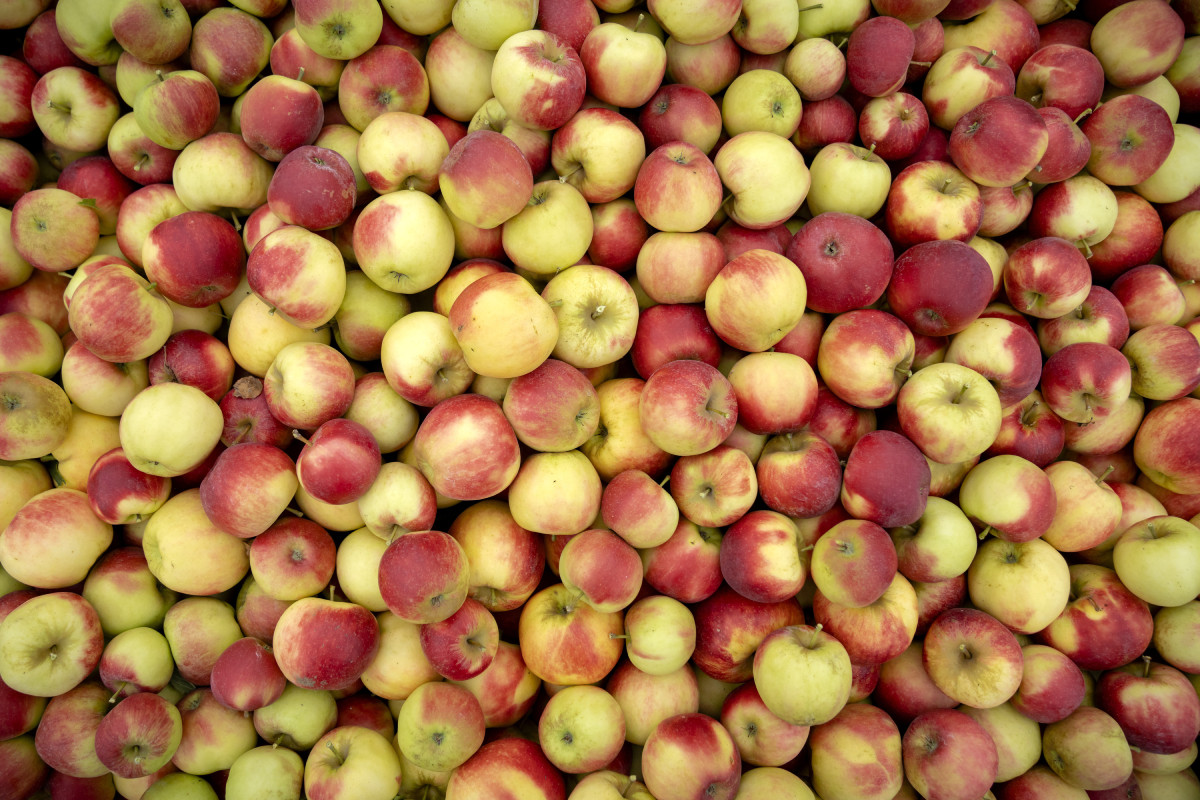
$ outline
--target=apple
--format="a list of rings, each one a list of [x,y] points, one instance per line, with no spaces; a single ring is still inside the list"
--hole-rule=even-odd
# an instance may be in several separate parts
[[[952,164],[939,161],[921,161],[906,167],[895,177],[889,190],[886,210],[886,227],[897,246],[907,247],[923,242],[945,239],[970,240],[976,233],[982,220],[982,204],[978,186]]]
[[[548,358],[560,336],[560,328],[554,311],[526,279],[515,273],[505,271],[482,277],[465,288],[455,300],[450,310],[449,322],[468,367],[477,374],[500,378],[514,378],[532,371]]]
[[[1147,518],[1128,527],[1118,540],[1113,552],[1113,563],[1122,582],[1137,596],[1155,605],[1168,607],[1181,606],[1196,598],[1188,595],[1191,589],[1190,565],[1196,560],[1200,529],[1191,523],[1177,517],[1160,516]]]
[[[997,775],[999,762],[996,745],[984,727],[968,714],[956,709],[933,709],[920,714],[910,724],[902,737],[902,755],[905,778],[922,797],[971,797],[986,792]]]
[[[362,675],[379,647],[379,627],[373,615],[363,607],[352,603],[309,597],[297,601],[288,607],[279,619],[273,641],[275,658],[279,668],[291,683],[302,688],[337,690],[350,686]]]
[[[251,150],[240,135],[221,131],[214,131],[186,144],[172,165],[171,178],[179,200],[191,211],[215,211],[232,210],[246,214],[265,203],[273,169],[272,164]]]
[[[871,305],[882,296],[890,277],[894,256],[891,244],[881,230],[857,215],[838,212],[827,212],[817,215],[797,231],[784,254],[797,265],[805,276],[807,293],[806,304],[809,309],[824,313],[837,314]],[[857,279],[852,282],[844,280],[849,273]]]
[[[1070,567],[1072,592],[1074,596],[1057,620],[1036,634],[1037,642],[1052,646],[1064,653],[1082,669],[1096,670],[1111,669],[1129,663],[1144,651],[1152,639],[1153,621],[1147,604],[1124,586],[1112,568],[1086,564],[1077,564]]]
[[[587,71],[577,51],[559,36],[548,31],[535,29],[516,32],[504,40],[497,50],[491,73],[492,91],[508,114],[520,123],[536,129],[551,130],[561,127],[578,111],[583,100]]]
[[[1051,236],[1035,239],[1020,246],[1012,252],[1005,267],[1003,280],[1006,294],[1017,310],[1042,319],[1052,319],[1061,317],[1078,308],[1088,299],[1091,288],[1091,273],[1086,260],[1075,246],[1063,238]]]
[[[1028,644],[1023,647],[1023,674],[1020,687],[1010,700],[1011,706],[1024,715],[1042,724],[1047,724],[1063,720],[1083,702],[1086,689],[1085,677],[1079,667],[1064,654],[1052,647],[1039,644]]]
[[[872,604],[881,597],[891,583],[897,568],[897,558],[895,548],[885,529],[873,522],[862,520],[849,520],[836,524],[818,539],[811,554],[810,570],[818,591],[833,603],[858,608]]]
[[[480,703],[470,691],[454,684],[438,681],[430,681],[419,686],[406,698],[397,716],[396,745],[401,754],[419,768],[441,772],[449,771],[459,766],[478,750],[484,741],[485,723]]]
[[[1065,782],[1075,787],[1092,791],[1114,788],[1123,784],[1132,772],[1132,757],[1127,740],[1118,723],[1109,714],[1094,706],[1082,705],[1065,718],[1043,728],[1043,752],[1047,765]]]
[[[929,336],[953,335],[963,330],[981,314],[991,298],[993,287],[993,276],[985,258],[968,245],[956,240],[934,240],[913,245],[896,259],[886,294],[889,307],[894,314],[907,324],[914,334]],[[955,292],[946,291],[950,274],[955,276]]]
[[[222,97],[236,97],[242,94],[258,74],[268,65],[273,37],[266,25],[257,17],[238,8],[218,7],[207,12],[193,23],[189,57],[191,68],[207,76]]]
[[[236,759],[229,769],[225,788],[227,797],[231,800],[241,797],[261,796],[265,792],[282,787],[282,790],[298,795],[302,790],[304,762],[294,750],[262,745],[244,753]]]
[[[847,44],[846,57],[847,73],[851,87],[867,97],[884,97],[898,90],[906,80],[909,63],[912,59],[916,44],[914,31],[905,21],[886,16],[869,19],[853,29]]]
[[[539,741],[548,760],[559,769],[570,774],[590,773],[605,767],[616,757],[625,741],[625,718],[621,707],[609,692],[599,687],[581,685],[564,687],[549,699],[539,718],[538,725]]]
[[[898,91],[883,97],[873,98],[865,104],[859,116],[858,127],[860,140],[877,155],[887,161],[902,159],[913,154],[928,132],[930,122],[927,110],[919,98],[906,92]]]
[[[1115,226],[1118,206],[1112,188],[1085,171],[1063,180],[1045,187],[1036,196],[1028,221],[1028,231],[1035,237],[1059,237],[1077,244],[1086,256],[1091,244],[1101,241],[1109,235]]]
[[[1139,468],[1149,481],[1171,492],[1182,494],[1192,494],[1200,491],[1200,482],[1188,465],[1191,457],[1187,454],[1195,450],[1189,428],[1176,428],[1200,411],[1200,401],[1187,397],[1162,403],[1147,413],[1134,440],[1134,458]]]
[[[354,392],[354,374],[348,360],[336,349],[320,342],[293,342],[279,350],[263,378],[264,395],[272,415],[282,423],[306,431],[315,430],[328,420],[341,416],[349,408]]]
[[[1184,35],[1183,20],[1171,9],[1157,7],[1148,2],[1138,2],[1135,6],[1117,11],[1116,7],[1102,16],[1096,23],[1090,39],[1091,47],[1104,69],[1105,76],[1114,86],[1125,87],[1141,85],[1162,74],[1174,62],[1182,47]]]
[[[1187,750],[1196,738],[1190,731],[1200,728],[1200,701],[1185,674],[1168,665],[1154,662],[1144,655],[1142,664],[1135,663],[1104,673],[1096,683],[1097,706],[1108,713],[1118,722],[1130,745],[1145,753],[1172,754]]]
[[[560,360],[548,357],[535,369],[512,380],[502,402],[502,407],[519,440],[539,451],[561,452],[576,448],[593,435],[599,423],[599,401],[594,387],[579,370]]]
[[[731,798],[737,793],[741,778],[741,758],[731,735],[720,723],[708,716],[698,713],[685,713],[665,719],[652,731],[643,748],[643,777],[650,792],[656,797],[667,799],[700,796]],[[698,769],[697,757],[704,752],[704,769]]]
[[[725,444],[721,444],[699,455],[679,457],[671,471],[669,489],[683,516],[701,525],[717,527],[731,524],[749,510],[757,494],[757,481],[753,464],[746,452]]]
[[[1017,78],[1016,95],[1039,108],[1060,108],[1071,120],[1098,105],[1104,88],[1104,70],[1098,59],[1088,49],[1063,43],[1044,44],[1022,64]]]
[[[817,628],[799,624],[778,628],[763,639],[754,656],[753,663],[754,681],[767,708],[781,718],[795,725],[820,725],[834,718],[846,704],[850,690],[851,672],[850,661],[845,649],[838,640]]]
[[[10,612],[0,624],[0,636],[5,640],[5,647],[0,653],[0,679],[12,689],[33,696],[52,697],[62,694],[80,684],[99,663],[103,648],[103,636],[98,615],[90,603],[80,595],[70,591],[54,591],[29,599]]]
[[[446,795],[464,800],[483,800],[494,797],[499,793],[519,794],[532,800],[554,800],[565,797],[565,788],[562,776],[546,757],[537,742],[519,738],[500,738],[485,744],[451,775],[446,786]]]
[[[123,699],[102,719],[95,733],[97,758],[117,776],[132,779],[151,775],[171,762],[181,743],[184,730],[180,712],[172,703],[159,695],[148,692],[139,692]]]
[[[62,66],[53,69],[41,76],[33,87],[30,100],[33,118],[42,134],[54,145],[83,154],[103,150],[110,131],[120,114],[120,102],[115,92],[94,73],[76,66]]]
[[[874,216],[884,207],[891,184],[891,174],[884,159],[870,149],[841,140],[835,140],[824,144],[811,160],[811,185],[807,198],[809,210],[817,215],[829,213],[845,213],[867,218]]]
[[[842,85],[846,74],[846,61],[841,49],[828,39],[813,38],[796,41],[788,50],[783,72],[796,87],[805,103],[827,99],[835,95]]]
[[[1082,423],[1091,422],[1119,407],[1126,401],[1131,390],[1131,375],[1129,363],[1119,351],[1107,344],[1086,341],[1069,344],[1048,357],[1043,367],[1041,389],[1043,397],[1052,410],[1065,420]]]
[[[1130,329],[1137,330],[1152,324],[1174,324],[1182,319],[1186,303],[1181,288],[1166,269],[1158,265],[1146,264],[1131,269],[1121,274],[1112,284],[1113,293],[1121,303],[1130,321]]]
[[[559,180],[545,180],[534,185],[533,192],[525,207],[502,225],[501,240],[504,253],[516,267],[535,279],[547,279],[581,260],[586,253],[591,241],[593,223],[590,208],[580,191],[570,184]],[[562,233],[551,243],[540,237],[547,228],[554,228]]]
[[[647,378],[658,369],[672,361],[684,359],[697,360],[714,367],[719,366],[721,355],[721,343],[702,308],[695,305],[681,303],[662,303],[646,309],[638,316],[638,324],[630,355],[635,369],[640,376]]]
[[[708,93],[697,87],[684,83],[663,83],[649,99],[638,114],[637,122],[646,138],[646,144],[654,149],[670,142],[682,140],[695,146],[704,153],[711,152],[715,146],[723,127],[720,108]]]
[[[820,625],[841,642],[854,664],[869,667],[885,663],[899,656],[912,642],[919,623],[921,610],[914,585],[896,571],[881,595],[873,602],[860,608],[834,603],[818,590],[813,597],[814,618]]]
[[[1039,114],[1045,122],[1049,136],[1046,152],[1041,161],[1025,176],[1027,180],[1039,182],[1044,181],[1051,183],[1066,179],[1079,173],[1086,165],[1091,153],[1091,143],[1075,121],[1062,109],[1052,106],[1045,106],[1038,109]]]
[[[305,760],[304,771],[304,791],[307,796],[327,797],[331,800],[347,800],[351,797],[378,800],[393,795],[398,789],[402,772],[400,756],[396,748],[388,738],[376,731],[357,725],[333,727],[324,733],[312,746]]]
[[[906,381],[896,398],[900,427],[931,460],[944,464],[961,462],[982,454],[993,442],[1000,429],[1001,408],[997,391],[983,376],[970,368],[948,362],[941,362],[922,368]]]

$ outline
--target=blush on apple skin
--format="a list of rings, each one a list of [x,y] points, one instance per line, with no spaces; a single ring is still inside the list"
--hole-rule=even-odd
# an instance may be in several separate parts
[[[864,435],[855,445],[847,458],[841,495],[842,504],[856,517],[872,521],[886,528],[897,527],[914,523],[923,513],[931,479],[929,464],[916,446],[900,434],[885,430],[877,430]],[[889,476],[887,481],[879,481],[882,475]]]
[[[913,332],[930,336],[952,335],[962,330],[979,316],[990,301],[994,284],[991,270],[983,256],[969,246],[954,240],[924,242],[911,247],[897,258],[887,290],[888,303],[892,310]]]

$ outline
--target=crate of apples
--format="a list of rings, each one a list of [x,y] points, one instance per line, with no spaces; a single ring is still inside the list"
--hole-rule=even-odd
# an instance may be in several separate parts
[[[1200,696],[1200,5],[1196,0],[646,0],[7,0],[0,24],[0,798],[300,800],[770,800],[1196,798]]]

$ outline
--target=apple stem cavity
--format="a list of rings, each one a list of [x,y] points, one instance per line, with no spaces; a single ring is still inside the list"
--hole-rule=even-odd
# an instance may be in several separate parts
[[[958,648],[961,655],[964,660],[970,660],[973,658],[973,654],[969,647],[968,647],[966,643],[960,643],[959,648]]]

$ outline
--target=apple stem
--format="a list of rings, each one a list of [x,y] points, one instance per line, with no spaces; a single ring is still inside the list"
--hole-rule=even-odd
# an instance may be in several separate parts
[[[811,10],[818,10],[823,8],[823,4],[818,3],[816,4],[807,6],[799,9],[800,13]]]
[[[1089,596],[1088,599],[1096,612],[1102,611],[1101,607],[1097,600],[1093,596]]]
[[[560,176],[559,179],[560,183],[567,183],[570,177],[571,177],[582,169],[582,165],[578,165],[576,168],[565,174]]]
[[[991,526],[987,524],[983,529],[978,535],[980,541],[984,540],[991,532]]]
[[[1109,464],[1102,474],[1096,478],[1097,485],[1102,485],[1107,477],[1115,470],[1115,465]]]
[[[981,66],[987,66],[994,56],[995,57],[997,54],[997,50],[992,49],[980,63]]]
[[[1030,180],[1025,180],[1020,182],[1013,187],[1013,192],[1015,193],[1020,191],[1026,188],[1030,188],[1033,186],[1033,182]]]
[[[925,61],[910,61],[910,66],[927,67],[931,67],[933,62]]]
[[[1064,6],[1066,6],[1069,10],[1070,13],[1076,10],[1077,4],[1071,0],[1062,0]]]
[[[165,75],[161,69],[156,69],[155,74],[159,82],[165,82]]]
[[[1080,238],[1079,243],[1081,244],[1084,251],[1085,257],[1090,259],[1093,255],[1093,252],[1085,238]]]
[[[232,223],[236,231],[240,232],[242,230],[242,226],[236,212],[231,210],[230,215]]]
[[[818,623],[813,630],[808,643],[808,649],[813,649],[817,642],[818,637],[823,628],[823,623]]]
[[[1094,112],[1095,108],[1087,108],[1080,113],[1073,121],[1076,125],[1085,117],[1090,114]]]
[[[669,482],[670,478],[670,474],[669,473],[657,484],[661,487],[665,487],[668,482]]]
[[[302,81],[305,71],[305,67],[301,66],[299,69],[296,80],[298,81]]]
[[[969,648],[967,647],[966,643],[960,643],[959,650],[964,660],[968,660],[972,659],[973,655]]]
[[[1029,104],[1036,106],[1042,100],[1043,94],[1039,92],[1031,96],[1029,100]]]
[[[285,511],[299,518],[303,518],[304,514],[302,510],[295,509],[290,507],[286,507]]]
[[[1028,425],[1032,418],[1034,411],[1041,403],[1040,401],[1034,401],[1022,414],[1020,420],[1023,425]]]
[[[1150,655],[1142,655],[1143,664],[1143,668],[1142,677],[1145,678],[1149,677],[1152,661]]]
[[[628,634],[613,634],[611,633],[608,635],[610,639],[626,639],[626,640],[630,638]]]
[[[591,314],[591,319],[595,320],[600,318],[604,313],[606,309],[606,305],[601,304],[594,309]]]
[[[272,749],[278,749],[283,741],[283,735],[279,735],[272,743]]]
[[[108,700],[109,704],[114,704],[120,696],[124,690],[128,683],[124,681],[117,687],[112,696]]]
[[[296,429],[293,429],[292,434],[295,439],[300,441],[306,445],[310,444],[310,442],[302,433],[302,432]]]
[[[563,303],[562,299],[555,299],[555,300],[547,302],[547,305],[552,308],[556,308],[561,307]]]
[[[332,741],[327,741],[325,746],[334,754],[335,758],[337,758],[339,765],[344,765],[345,760],[339,752],[336,747]]]

